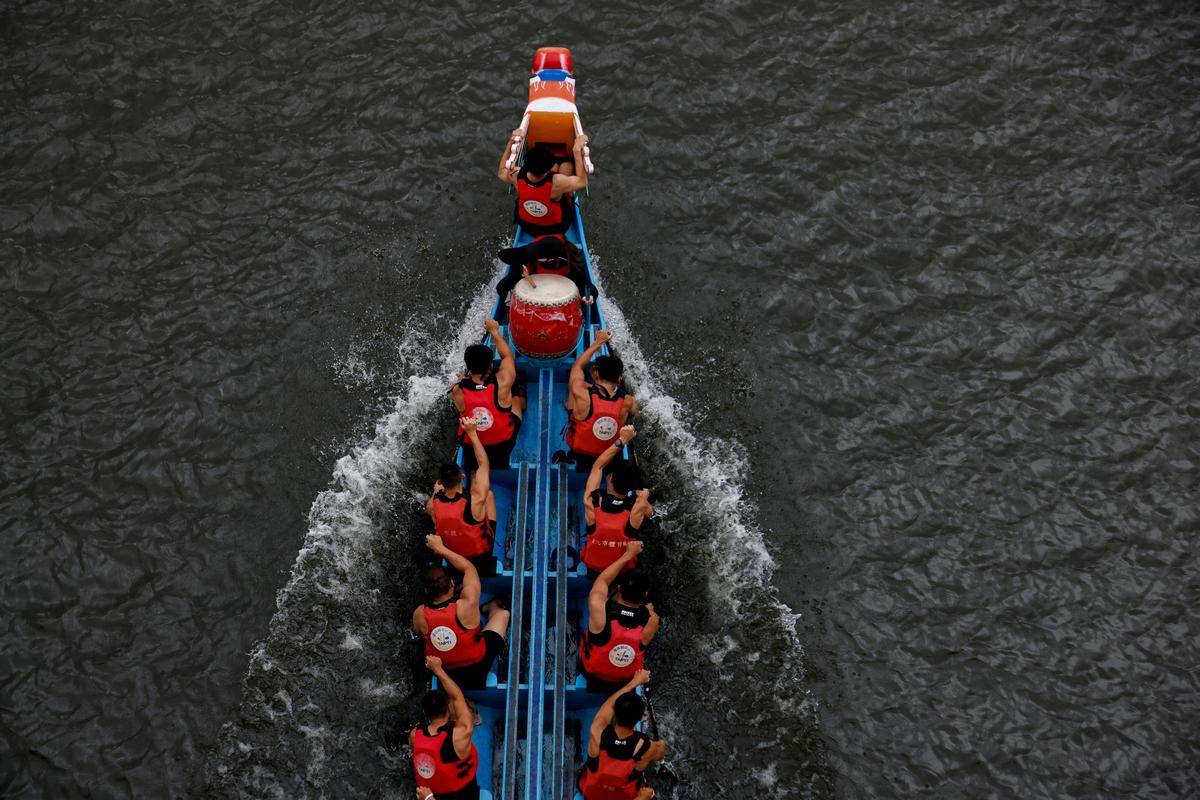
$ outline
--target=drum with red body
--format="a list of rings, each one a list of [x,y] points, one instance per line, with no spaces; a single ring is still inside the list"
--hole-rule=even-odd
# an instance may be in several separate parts
[[[577,344],[582,326],[582,314],[580,297],[575,283],[567,278],[552,274],[537,274],[532,278],[536,285],[526,278],[517,283],[512,292],[509,313],[509,323],[513,343],[522,354],[535,358],[558,358],[571,352]]]

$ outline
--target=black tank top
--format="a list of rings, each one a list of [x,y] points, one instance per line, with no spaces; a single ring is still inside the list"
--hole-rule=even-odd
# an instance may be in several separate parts
[[[645,605],[633,608],[623,605],[614,600],[609,600],[606,606],[606,624],[604,629],[600,634],[595,634],[588,630],[587,635],[588,642],[595,646],[605,646],[611,638],[613,624],[619,624],[627,628],[645,627],[649,620],[649,612]]]

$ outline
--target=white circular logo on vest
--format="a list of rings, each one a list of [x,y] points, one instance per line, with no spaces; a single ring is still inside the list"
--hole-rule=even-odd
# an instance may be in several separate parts
[[[536,200],[527,200],[521,204],[526,213],[531,216],[540,218],[546,215],[549,210],[547,206]]]
[[[423,779],[429,779],[433,777],[436,771],[436,765],[432,756],[426,753],[419,753],[414,755],[414,765],[417,772]]]
[[[617,420],[608,416],[604,416],[597,419],[592,426],[592,431],[596,438],[602,441],[612,439],[618,431],[619,427]]]
[[[483,407],[475,407],[472,414],[477,426],[477,431],[481,432],[489,430],[492,426],[494,422],[493,418],[487,408]]]
[[[434,646],[438,651],[445,652],[452,650],[455,646],[457,642],[457,637],[453,630],[446,626],[437,626],[430,634],[430,639]]]
[[[614,646],[608,656],[610,662],[613,666],[621,668],[631,665],[634,661],[637,654],[632,646],[625,644]]]

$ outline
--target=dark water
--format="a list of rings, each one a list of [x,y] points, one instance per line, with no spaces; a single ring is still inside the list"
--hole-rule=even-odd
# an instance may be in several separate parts
[[[3,378],[0,598],[0,794],[15,797],[407,797],[412,793],[404,751],[395,747],[414,689],[403,619],[412,606],[413,505],[447,444],[440,394],[460,344],[486,308],[491,253],[508,232],[511,205],[491,176],[503,138],[521,111],[526,63],[537,44],[571,45],[599,172],[586,218],[631,369],[648,409],[644,435],[664,516],[659,599],[667,621],[651,660],[680,797],[1194,797],[1200,790],[1196,513],[1200,268],[1200,18],[1190,4],[713,4],[408,8],[363,4],[6,3],[0,13],[0,240]]]

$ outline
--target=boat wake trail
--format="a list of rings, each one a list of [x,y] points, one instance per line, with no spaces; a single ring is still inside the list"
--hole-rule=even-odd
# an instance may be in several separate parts
[[[438,435],[450,417],[442,399],[466,345],[476,340],[495,296],[491,285],[480,287],[469,307],[465,326],[460,317],[411,322],[398,338],[402,368],[409,377],[390,411],[377,423],[373,436],[336,462],[330,487],[315,499],[308,516],[308,529],[286,585],[277,594],[277,609],[264,640],[252,652],[237,717],[223,727],[206,776],[206,797],[254,798],[387,797],[411,769],[387,739],[397,725],[392,709],[411,706],[414,683],[409,654],[409,598],[398,596],[398,585],[412,584],[417,522],[405,511],[414,506],[425,477],[421,470],[437,460]]]
[[[665,625],[646,658],[654,676],[656,709],[669,750],[667,763],[680,779],[678,787],[658,786],[661,795],[698,799],[723,795],[789,798],[832,796],[833,786],[806,674],[804,651],[797,632],[798,615],[779,599],[772,582],[776,566],[744,492],[748,458],[739,444],[691,433],[689,412],[663,389],[618,305],[606,293],[605,317],[625,366],[625,374],[642,407],[638,443],[659,519],[656,544],[648,541],[646,565],[656,583]],[[730,764],[762,764],[766,753],[768,765],[746,774]]]

